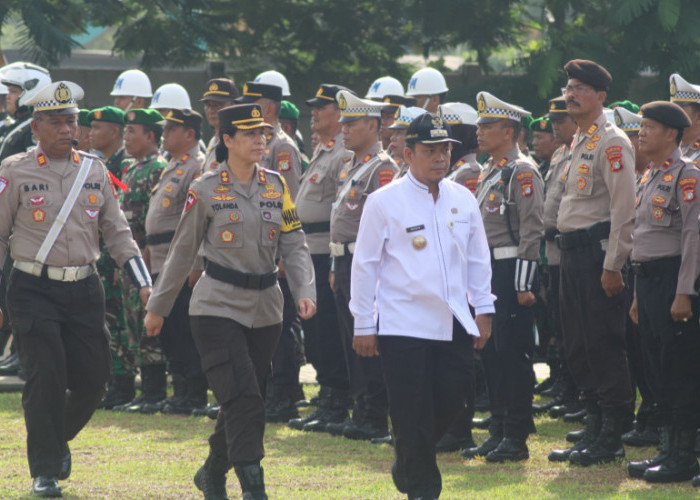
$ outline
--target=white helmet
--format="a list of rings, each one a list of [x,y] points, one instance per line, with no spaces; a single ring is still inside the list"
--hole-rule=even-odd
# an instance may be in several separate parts
[[[9,94],[9,90],[8,87],[1,83],[0,84],[0,95],[7,95]]]
[[[155,109],[186,109],[191,110],[191,102],[188,93],[184,87],[176,83],[170,83],[160,86],[153,95],[152,104],[148,107]]]
[[[371,84],[365,97],[369,99],[382,99],[387,95],[397,95],[404,96],[404,89],[401,83],[396,79],[390,76],[385,76],[377,79]]]
[[[255,83],[260,83],[277,86],[281,88],[283,97],[288,97],[291,95],[290,92],[289,84],[285,76],[279,72],[272,70],[258,74],[254,80]]]
[[[425,95],[434,95],[443,93],[448,91],[448,88],[444,76],[437,70],[433,68],[423,68],[413,74],[409,82],[406,95],[410,96]]]
[[[477,111],[471,106],[467,104],[459,102],[452,102],[439,105],[438,108],[438,114],[444,121],[450,125],[471,125],[476,126],[479,116]]]
[[[115,82],[113,89],[110,95],[113,96],[131,96],[149,98],[153,96],[151,84],[147,75],[139,70],[134,69],[125,71],[120,74]]]
[[[19,87],[23,90],[17,102],[18,107],[24,105],[25,102],[36,94],[40,90],[51,83],[51,77],[49,71],[44,68],[31,63],[21,62],[15,62],[2,68],[0,75],[2,84],[7,85],[13,85]]]

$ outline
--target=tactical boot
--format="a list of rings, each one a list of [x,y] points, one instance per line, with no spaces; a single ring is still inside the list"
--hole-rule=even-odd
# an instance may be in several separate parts
[[[355,424],[351,417],[347,416],[343,422],[333,422],[326,424],[325,431],[334,436],[342,436],[345,428],[347,427],[354,426]]]
[[[318,409],[310,415],[310,418],[302,425],[302,430],[314,432],[326,432],[328,424],[344,424],[349,415],[347,408],[349,400],[350,399],[347,391],[335,389],[330,389],[324,397],[320,398]]]
[[[569,448],[553,450],[548,456],[548,460],[552,462],[565,462],[569,460],[571,454],[574,452],[583,450],[594,442],[600,432],[602,424],[602,418],[600,414],[595,412],[589,412],[586,417],[586,426],[583,437],[579,441]]]
[[[299,413],[295,401],[289,398],[285,398],[280,400],[276,400],[269,404],[266,404],[265,413],[266,421],[272,423],[285,423],[290,421],[290,420],[299,418]]]
[[[504,438],[498,445],[497,447],[486,455],[486,461],[491,462],[519,461],[529,459],[529,451],[525,439],[508,438]]]
[[[624,444],[635,447],[642,447],[655,446],[659,445],[660,439],[660,434],[657,428],[651,425],[639,425],[630,431],[623,434],[622,439]]]
[[[205,500],[227,500],[226,483],[226,474],[230,468],[227,459],[213,454],[211,450],[203,466],[197,472],[194,477],[194,482],[197,488],[203,492]]]
[[[635,461],[627,463],[627,470],[630,477],[641,479],[648,468],[659,465],[668,458],[670,452],[672,435],[672,427],[667,425],[661,428],[659,449],[659,453],[654,457],[640,461]]]
[[[183,399],[187,396],[188,389],[188,385],[186,379],[182,375],[178,374],[171,374],[173,391],[173,395],[167,398],[162,401],[162,408],[169,404],[173,404]]]
[[[535,394],[540,394],[545,390],[549,389],[550,388],[555,384],[555,380],[554,377],[548,377],[548,378],[541,382],[536,384],[533,390],[534,395]]]
[[[671,448],[668,457],[658,465],[647,468],[643,476],[644,480],[651,483],[663,483],[687,481],[691,479],[700,472],[700,467],[694,452],[695,428],[674,428],[673,435],[671,441]]]
[[[581,409],[581,410],[565,414],[564,414],[562,418],[564,422],[571,423],[583,423],[587,412],[585,409]]]
[[[454,452],[463,449],[474,448],[476,445],[471,436],[471,434],[462,436],[457,436],[448,431],[442,437],[436,444],[436,452],[439,453]]]
[[[165,414],[191,415],[195,409],[205,409],[207,402],[207,382],[205,376],[201,376],[185,380],[186,394],[182,397],[170,401],[166,401],[161,411]]]
[[[117,406],[123,405],[132,401],[135,397],[134,376],[129,374],[125,374],[121,375],[114,375],[110,382],[108,390],[101,401],[98,406],[99,409],[112,409]]]
[[[477,428],[478,429],[488,429],[490,426],[492,421],[492,417],[490,416],[482,419],[480,418],[473,418],[472,423],[473,427]]]
[[[612,462],[624,458],[625,454],[621,439],[623,421],[621,417],[614,413],[610,412],[603,415],[603,423],[599,434],[595,441],[581,451],[573,451],[569,457],[569,462],[576,465],[587,466],[597,464],[602,464]]]
[[[265,492],[264,477],[264,472],[258,461],[253,463],[239,464],[234,466],[235,472],[239,480],[243,494],[243,500],[267,500],[268,498]]]
[[[127,407],[124,411],[131,413],[155,414],[162,408],[163,402],[167,396],[167,381],[165,364],[158,364],[156,365],[149,365],[141,367],[142,385],[142,394],[143,398],[138,402]]]
[[[356,424],[353,420],[350,425],[346,425],[343,430],[343,436],[346,438],[356,440],[363,440],[370,441],[376,438],[382,438],[390,435],[387,427],[385,426],[377,425],[370,422],[364,422],[360,424]]]
[[[201,416],[206,416],[214,420],[217,419],[220,406],[217,402],[210,404],[203,408],[197,408],[192,411],[192,416],[198,417]]]
[[[552,407],[549,411],[549,416],[552,418],[560,418],[567,414],[570,414],[578,412],[583,409],[582,403],[577,400],[569,400],[560,405]]]
[[[571,431],[567,433],[566,438],[567,441],[572,443],[576,443],[580,441],[585,435],[585,429],[586,428],[575,431]]]

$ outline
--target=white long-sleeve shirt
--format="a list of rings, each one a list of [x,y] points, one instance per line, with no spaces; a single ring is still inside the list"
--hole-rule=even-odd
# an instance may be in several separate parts
[[[354,317],[354,334],[358,336],[376,334],[405,336],[426,339],[452,341],[452,317],[456,317],[468,333],[477,338],[480,334],[467,305],[472,304],[477,314],[493,313],[495,296],[491,295],[491,278],[490,255],[485,232],[476,199],[466,188],[448,180],[440,181],[437,201],[428,191],[428,187],[415,179],[410,173],[371,194],[368,198],[362,216],[352,264],[350,309]],[[378,329],[375,310],[378,314]]]

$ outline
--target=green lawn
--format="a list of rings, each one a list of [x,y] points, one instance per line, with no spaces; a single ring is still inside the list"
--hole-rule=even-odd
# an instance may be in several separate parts
[[[178,499],[201,498],[191,479],[207,454],[207,437],[214,423],[206,418],[133,415],[99,410],[87,427],[71,444],[74,470],[70,479],[62,482],[64,498],[157,499]],[[551,448],[563,446],[565,432],[576,427],[541,417],[537,422],[538,433],[529,440],[531,459],[523,464],[491,465],[481,460],[465,461],[457,453],[441,456],[439,462],[443,477],[443,499],[497,498],[518,499],[634,498],[675,499],[700,497],[700,491],[689,484],[651,486],[642,481],[629,480],[620,464],[591,468],[571,467],[565,464],[550,464],[546,457]],[[393,451],[389,445],[377,445],[292,430],[281,424],[272,424],[267,427],[265,469],[268,492],[273,499],[389,499],[402,498],[394,488],[389,472]],[[0,499],[28,498],[31,484],[26,463],[25,434],[19,394],[0,394]],[[228,483],[230,498],[240,498],[240,490],[235,475],[231,471]],[[628,458],[638,459],[653,454],[653,449],[628,449]],[[476,440],[484,440],[486,431],[476,431]],[[307,386],[307,395],[315,391],[315,387]]]

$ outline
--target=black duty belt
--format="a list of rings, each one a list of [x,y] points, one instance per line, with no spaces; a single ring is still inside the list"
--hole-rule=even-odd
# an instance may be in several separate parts
[[[264,274],[255,274],[242,272],[222,266],[205,259],[205,270],[206,274],[215,279],[224,282],[243,288],[257,290],[262,290],[270,287],[276,284],[278,274],[276,269],[272,272]]]
[[[602,240],[609,238],[610,228],[610,221],[597,223],[586,229],[560,233],[556,238],[560,249],[565,250],[587,247],[596,244]]]
[[[146,237],[146,243],[149,245],[155,245],[159,244],[168,243],[172,241],[175,235],[175,231],[170,231],[165,233],[147,234]]]
[[[631,267],[634,273],[639,276],[648,276],[658,274],[665,274],[671,272],[676,272],[677,274],[681,261],[681,256],[674,256],[672,257],[661,258],[648,261],[631,261]]]
[[[330,232],[330,221],[323,221],[325,222],[306,223],[302,223],[302,228],[304,233],[308,234],[323,233]]]
[[[550,229],[545,231],[544,236],[545,241],[547,241],[552,242],[556,240],[556,236],[560,234],[558,230],[559,229],[553,228],[555,229]]]

